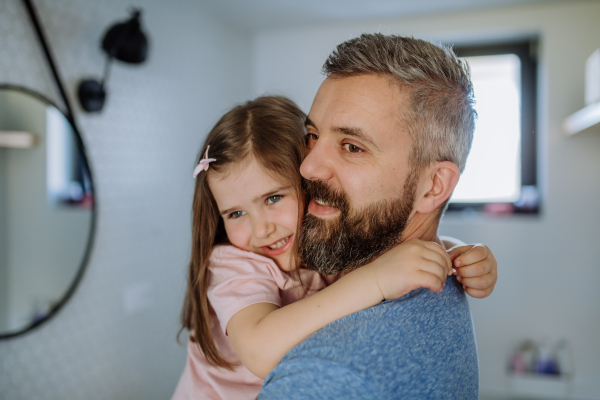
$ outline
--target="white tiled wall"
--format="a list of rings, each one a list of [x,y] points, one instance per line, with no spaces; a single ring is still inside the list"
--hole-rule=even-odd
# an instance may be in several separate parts
[[[128,16],[128,4],[118,0],[34,0],[74,107],[95,179],[98,219],[95,241],[89,264],[79,287],[57,316],[29,334],[0,342],[0,399],[164,399],[169,397],[183,368],[185,350],[175,342],[190,240],[189,225],[194,159],[207,131],[225,110],[249,97],[251,90],[250,35],[221,22],[198,1],[186,0],[171,3],[154,0],[137,1],[135,5],[144,9],[143,24],[151,39],[149,61],[142,66],[113,65],[109,82],[107,104],[101,114],[85,115],[78,106],[74,95],[80,78],[100,76],[104,60],[99,49],[100,36],[109,25]],[[0,0],[0,82],[24,86],[43,94],[61,105],[50,74],[22,3],[18,0]],[[138,306],[131,307],[131,295]]]

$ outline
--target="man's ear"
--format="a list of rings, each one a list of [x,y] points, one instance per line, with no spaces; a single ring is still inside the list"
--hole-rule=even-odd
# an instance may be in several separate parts
[[[426,173],[421,175],[426,179],[420,182],[421,190],[421,196],[418,197],[415,209],[418,213],[427,214],[432,212],[449,198],[458,182],[460,176],[460,172],[457,164],[447,161],[437,163],[426,169]]]

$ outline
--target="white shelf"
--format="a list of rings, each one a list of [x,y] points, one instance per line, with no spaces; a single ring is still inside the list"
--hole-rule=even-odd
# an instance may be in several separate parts
[[[27,132],[17,131],[0,131],[0,148],[6,147],[11,148],[30,148],[34,146],[37,142],[37,138],[35,134]]]
[[[589,105],[566,118],[563,124],[563,128],[566,134],[569,136],[594,128],[598,128],[600,131],[600,101]]]
[[[571,376],[557,376],[530,374],[524,374],[522,375],[513,375],[509,376],[509,382],[510,392],[513,398],[542,399],[565,399],[569,398],[571,386]]]

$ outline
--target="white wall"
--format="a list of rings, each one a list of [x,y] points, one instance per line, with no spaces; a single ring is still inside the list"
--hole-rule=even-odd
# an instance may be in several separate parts
[[[0,148],[0,329],[5,329],[5,323],[8,313],[8,300],[9,302],[7,279],[8,279],[7,252],[7,244],[8,238],[7,236],[6,197],[6,168],[7,149]],[[2,119],[2,111],[0,108],[0,119]]]
[[[198,1],[182,0],[174,4],[158,0],[141,0],[134,4],[144,9],[143,24],[150,37],[150,55],[147,63],[140,66],[113,65],[109,82],[107,105],[101,114],[87,115],[75,107],[95,180],[98,220],[95,242],[88,267],[77,290],[58,315],[29,334],[0,342],[0,397],[5,400],[24,399],[169,399],[184,366],[186,349],[176,343],[190,242],[190,216],[195,156],[208,130],[222,113],[251,94],[251,38],[249,34],[224,23]],[[129,4],[121,1],[34,0],[71,98],[75,105],[77,83],[81,78],[101,75],[104,60],[98,46],[101,36],[110,23],[127,18]],[[0,82],[26,86],[60,103],[21,0],[0,0]],[[137,291],[145,302],[127,311],[123,305],[123,297]]]
[[[453,43],[481,42],[537,34],[540,38],[539,111],[538,119],[539,171],[543,194],[543,213],[538,217],[517,216],[502,218],[485,217],[468,219],[447,215],[441,227],[441,233],[458,237],[468,242],[483,242],[491,247],[499,262],[499,280],[493,295],[488,299],[471,301],[480,358],[482,394],[506,394],[505,372],[507,359],[515,344],[525,338],[553,340],[564,337],[574,345],[576,369],[573,398],[600,399],[600,291],[597,286],[600,281],[600,211],[598,207],[600,195],[600,132],[585,133],[567,139],[559,130],[563,119],[583,106],[584,65],[586,59],[600,44],[600,3],[593,1],[569,1],[544,5],[509,7],[467,13],[447,14],[405,19],[372,20],[322,26],[266,31],[257,34],[254,44],[254,94],[268,92],[288,95],[307,111],[322,79],[320,69],[327,56],[338,43],[364,32],[377,32],[410,35],[438,42]]]

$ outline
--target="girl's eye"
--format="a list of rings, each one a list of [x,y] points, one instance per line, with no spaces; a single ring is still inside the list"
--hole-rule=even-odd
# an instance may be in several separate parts
[[[268,204],[272,204],[277,202],[283,198],[283,196],[281,195],[274,195],[267,198],[267,202]]]
[[[359,147],[350,143],[347,143],[343,145],[348,152],[355,153],[363,152],[363,150]]]
[[[246,214],[244,211],[235,211],[230,214],[229,217],[234,219],[237,218],[238,218]]]

